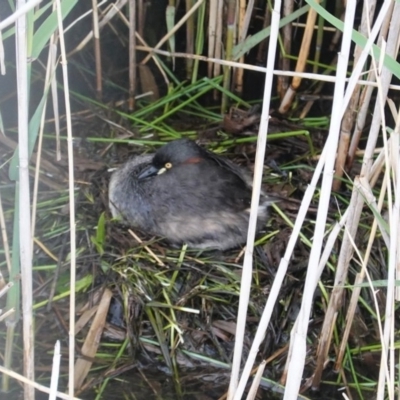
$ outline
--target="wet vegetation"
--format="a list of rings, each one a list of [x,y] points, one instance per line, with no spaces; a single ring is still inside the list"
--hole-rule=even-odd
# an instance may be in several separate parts
[[[160,399],[210,399],[235,398],[286,399],[394,399],[398,384],[399,322],[397,318],[399,195],[398,83],[400,66],[397,62],[398,24],[399,2],[360,2],[355,9],[343,8],[342,2],[283,2],[280,29],[271,8],[279,2],[191,1],[118,1],[114,4],[65,0],[58,20],[51,1],[44,1],[21,17],[28,25],[26,37],[12,25],[1,25],[15,11],[11,2],[0,4],[0,28],[4,45],[6,74],[0,77],[0,221],[2,232],[0,255],[1,310],[2,390],[13,398],[33,398],[33,385],[23,381],[23,377],[49,388],[51,375],[58,383],[58,390],[81,399],[155,398]],[[152,153],[163,145],[178,138],[191,138],[204,147],[256,173],[254,184],[278,200],[270,206],[270,217],[263,231],[242,248],[221,252],[171,246],[167,241],[113,221],[108,205],[108,187],[111,171],[135,155]],[[56,355],[61,356],[60,373],[50,369],[59,362]],[[36,398],[42,398],[44,389],[36,386]],[[386,41],[385,58],[378,52]],[[18,61],[18,50],[29,63]],[[374,48],[366,41],[376,35]]]

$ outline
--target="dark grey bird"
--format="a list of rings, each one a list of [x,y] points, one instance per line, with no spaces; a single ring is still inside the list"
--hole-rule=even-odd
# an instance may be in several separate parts
[[[113,217],[121,219],[125,224],[151,234],[164,237],[172,243],[178,245],[186,243],[191,247],[202,249],[209,248],[224,250],[239,246],[246,241],[249,218],[252,186],[248,172],[230,161],[198,146],[194,141],[187,139],[179,139],[163,146],[154,154],[137,156],[127,162],[112,174],[109,189],[109,204]],[[258,231],[262,228],[268,218],[267,207],[271,201],[262,193],[258,214]]]

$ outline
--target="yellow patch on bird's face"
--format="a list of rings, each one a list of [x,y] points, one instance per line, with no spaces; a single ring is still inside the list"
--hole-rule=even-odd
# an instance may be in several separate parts
[[[161,168],[157,173],[157,175],[160,175],[164,173],[164,171],[165,173],[167,169],[165,168]]]
[[[172,163],[168,163],[170,162],[166,163],[164,167],[160,169],[157,173],[157,175],[160,175],[167,171],[167,170],[172,168]]]

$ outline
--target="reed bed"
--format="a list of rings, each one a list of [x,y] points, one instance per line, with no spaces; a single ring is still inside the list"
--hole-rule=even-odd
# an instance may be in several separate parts
[[[40,390],[53,399],[142,397],[190,399],[202,394],[214,399],[297,398],[396,399],[399,392],[399,322],[396,316],[399,298],[400,156],[398,95],[400,70],[398,62],[400,3],[392,0],[344,3],[308,0],[302,6],[293,1],[193,0],[152,3],[130,0],[79,2],[75,0],[20,0],[0,6],[5,16],[0,23],[0,85],[7,89],[0,99],[0,221],[2,236],[0,267],[2,392],[33,400]],[[206,147],[254,170],[253,193],[246,247],[222,253],[171,248],[166,242],[111,222],[107,204],[108,171],[134,154],[150,153],[167,142],[182,137],[194,138]],[[282,197],[271,208],[271,217],[263,235],[255,237],[257,212],[261,189]]]

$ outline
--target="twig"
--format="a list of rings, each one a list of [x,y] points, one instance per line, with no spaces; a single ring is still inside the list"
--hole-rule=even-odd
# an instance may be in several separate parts
[[[144,245],[142,240],[130,229],[128,229],[128,232],[142,245],[149,254],[150,255],[152,256],[159,266],[166,267],[166,266],[150,248],[146,245]]]

